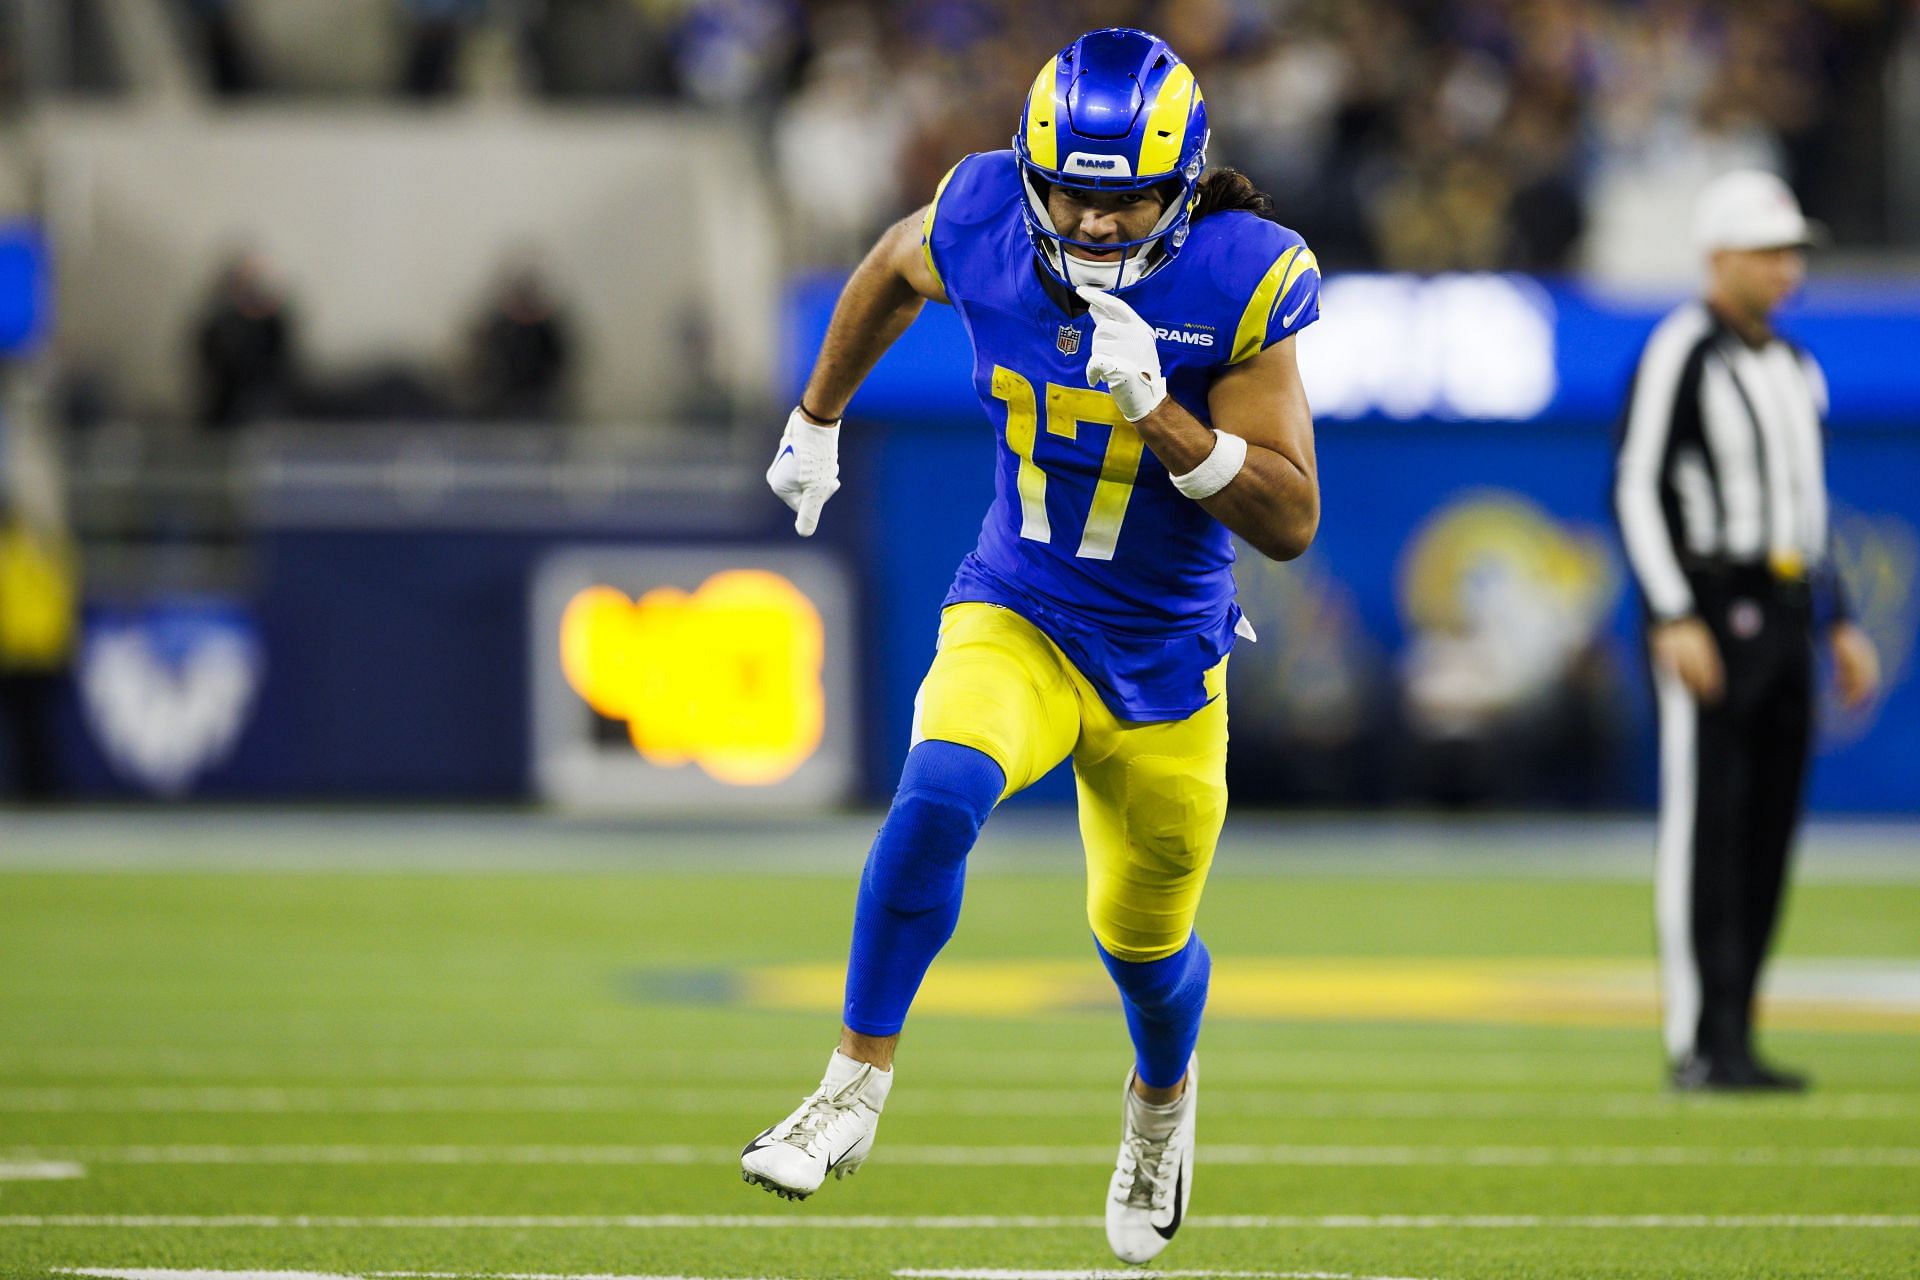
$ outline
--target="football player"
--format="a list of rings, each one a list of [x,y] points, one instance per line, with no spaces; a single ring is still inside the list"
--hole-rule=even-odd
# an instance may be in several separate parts
[[[1236,634],[1251,635],[1234,600],[1232,533],[1276,560],[1299,556],[1317,530],[1319,503],[1310,414],[1297,369],[1294,335],[1318,316],[1319,270],[1303,240],[1268,217],[1272,203],[1232,170],[1204,175],[1208,114],[1192,72],[1163,40],[1136,29],[1106,29],[1086,34],[1049,59],[1034,82],[1010,150],[966,156],[946,175],[930,205],[887,231],[844,287],[800,404],[791,414],[767,478],[809,536],[838,483],[839,419],[867,372],[928,299],[957,307],[972,341],[975,386],[999,442],[995,501],[947,596],[899,787],[860,879],[839,1046],[818,1089],[743,1150],[743,1178],[794,1199],[856,1169],[871,1149],[907,1007],[959,916],[965,859],[993,806],[1072,756],[1088,875],[1088,913],[1099,956],[1118,987],[1136,1056],[1123,1091],[1123,1137],[1105,1208],[1109,1243],[1129,1263],[1153,1258],[1178,1229],[1191,1193],[1197,1087],[1194,1054],[1211,965],[1193,922],[1226,808],[1224,666]]]

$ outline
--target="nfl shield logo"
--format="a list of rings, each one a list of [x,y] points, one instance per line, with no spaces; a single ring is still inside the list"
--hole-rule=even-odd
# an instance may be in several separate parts
[[[1076,354],[1079,349],[1081,341],[1081,334],[1076,328],[1070,325],[1062,325],[1058,327],[1057,338],[1057,347],[1062,354],[1070,356]]]

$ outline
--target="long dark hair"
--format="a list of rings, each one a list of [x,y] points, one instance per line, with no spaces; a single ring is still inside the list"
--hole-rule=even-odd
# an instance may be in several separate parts
[[[1271,197],[1257,187],[1244,173],[1228,166],[1207,171],[1198,184],[1198,202],[1191,216],[1196,221],[1211,213],[1238,210],[1249,212],[1270,221],[1277,221],[1275,205]]]

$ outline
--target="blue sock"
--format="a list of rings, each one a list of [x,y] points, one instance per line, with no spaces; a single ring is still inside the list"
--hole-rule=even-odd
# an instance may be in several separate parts
[[[857,1033],[873,1036],[897,1035],[930,964],[954,931],[961,904],[965,862],[981,826],[1004,790],[1005,774],[993,759],[977,749],[943,741],[924,741],[910,751],[894,801],[870,851],[860,883],[846,986],[843,1022]]]
[[[1157,1088],[1172,1087],[1183,1079],[1196,1044],[1209,984],[1211,956],[1195,932],[1179,952],[1152,962],[1128,962],[1112,956],[1103,946],[1096,946],[1120,992],[1130,1036],[1136,1051],[1136,1073],[1145,1084]]]

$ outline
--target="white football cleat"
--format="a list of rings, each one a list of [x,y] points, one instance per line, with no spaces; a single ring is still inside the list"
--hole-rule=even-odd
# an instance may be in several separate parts
[[[870,1152],[880,1115],[892,1082],[892,1073],[847,1057],[835,1050],[822,1084],[782,1121],[758,1134],[741,1152],[742,1179],[786,1198],[800,1201],[817,1191],[831,1171],[838,1179],[853,1175]]]
[[[1173,1237],[1184,1218],[1190,1198],[1194,1158],[1197,1099],[1197,1058],[1190,1060],[1185,1088],[1170,1124],[1147,1110],[1134,1093],[1135,1072],[1128,1071],[1123,1106],[1123,1136],[1107,1199],[1105,1220],[1108,1241],[1116,1256],[1126,1263],[1143,1263],[1155,1257]]]

